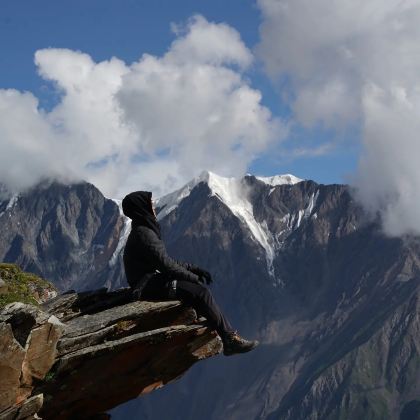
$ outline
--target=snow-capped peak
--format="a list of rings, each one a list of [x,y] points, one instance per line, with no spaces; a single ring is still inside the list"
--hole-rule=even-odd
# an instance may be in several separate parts
[[[160,220],[177,208],[180,202],[184,199],[189,196],[193,188],[202,182],[206,182],[213,194],[217,196],[227,205],[232,209],[238,207],[238,202],[241,201],[242,194],[238,193],[239,189],[243,193],[243,177],[223,177],[209,171],[203,171],[200,175],[196,177],[179,189],[156,200],[156,206],[161,209],[158,215],[158,220]],[[269,177],[262,177],[258,176],[255,178],[273,187],[286,184],[291,185],[295,184],[304,180],[289,174],[277,175]],[[245,176],[253,176],[249,174]]]
[[[201,182],[205,182],[211,191],[211,195],[219,198],[232,212],[237,217],[247,226],[251,233],[253,239],[261,245],[266,253],[267,263],[270,274],[274,275],[272,266],[275,253],[273,241],[271,233],[267,231],[267,227],[265,223],[259,223],[254,216],[252,203],[249,201],[247,190],[248,186],[245,181],[245,177],[223,177],[209,171],[204,171],[197,177],[178,190],[161,198],[156,201],[156,206],[162,209],[158,214],[158,221],[177,208],[180,202],[184,199],[189,196],[193,188]],[[291,185],[303,181],[292,175],[288,174],[286,175],[278,175],[271,177],[255,177],[273,188],[279,185],[289,184]]]
[[[189,196],[194,187],[203,182],[207,184],[212,192],[212,195],[216,195],[228,202],[233,201],[228,197],[231,197],[242,179],[240,178],[231,178],[223,177],[209,171],[203,171],[200,175],[196,177],[179,189],[156,200],[155,203],[156,207],[161,208],[158,214],[158,220],[160,220],[177,208],[180,202],[184,199]]]
[[[293,185],[303,181],[302,179],[298,178],[291,174],[286,174],[282,175],[277,175],[269,177],[266,177],[256,176],[256,180],[257,179],[273,187],[275,186],[288,184],[286,185]]]
[[[200,183],[209,181],[210,173],[205,171],[198,176],[194,178],[189,182],[179,189],[155,200],[155,206],[162,209],[159,212],[157,216],[158,220],[160,220],[177,208],[180,202],[185,198],[189,196],[193,188]]]

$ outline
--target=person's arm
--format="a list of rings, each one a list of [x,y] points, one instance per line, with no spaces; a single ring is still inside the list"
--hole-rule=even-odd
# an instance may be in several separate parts
[[[164,244],[153,231],[147,228],[143,228],[139,233],[142,237],[143,247],[146,252],[156,265],[158,270],[162,273],[167,275],[173,279],[189,281],[200,285],[199,276],[195,274],[179,263],[168,255]]]
[[[175,260],[178,264],[182,266],[189,271],[193,273],[195,273],[198,269],[199,271],[199,267],[191,263],[184,262],[179,260]]]

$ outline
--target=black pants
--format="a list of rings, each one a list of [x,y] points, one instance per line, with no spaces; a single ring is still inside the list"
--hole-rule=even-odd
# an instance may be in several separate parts
[[[233,329],[228,321],[223,315],[207,286],[186,281],[177,281],[176,294],[176,298],[180,300],[187,305],[193,307],[199,316],[204,316],[207,320],[212,328],[216,330],[221,337],[227,333],[233,331]],[[168,280],[162,276],[156,276],[148,281],[141,294],[142,299],[147,300],[169,300]]]

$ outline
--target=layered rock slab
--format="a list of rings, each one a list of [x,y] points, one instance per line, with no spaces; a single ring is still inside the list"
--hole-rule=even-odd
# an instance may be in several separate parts
[[[0,332],[5,357],[0,360],[0,370],[8,374],[0,377],[0,389],[9,389],[11,383],[17,391],[11,395],[1,392],[0,405],[0,419],[10,418],[12,411],[16,414],[31,397],[40,396],[33,405],[42,418],[88,418],[99,414],[137,396],[147,393],[178,378],[196,362],[219,353],[221,349],[221,343],[216,333],[204,323],[197,321],[195,312],[177,301],[157,302],[133,302],[127,289],[111,292],[101,289],[93,292],[76,293],[72,292],[60,296],[44,304],[41,310],[25,304],[27,312],[37,311],[37,323],[29,322],[11,323],[10,306],[19,304],[8,305],[1,314]],[[21,341],[38,342],[39,346],[22,347]],[[4,361],[7,352],[13,354],[7,367]]]

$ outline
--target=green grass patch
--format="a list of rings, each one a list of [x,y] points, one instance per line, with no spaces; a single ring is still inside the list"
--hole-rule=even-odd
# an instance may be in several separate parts
[[[40,299],[46,291],[56,291],[56,288],[49,282],[39,277],[32,273],[23,272],[16,264],[0,263],[0,278],[5,282],[7,290],[0,293],[0,309],[11,302],[21,302],[35,305],[39,305]]]

